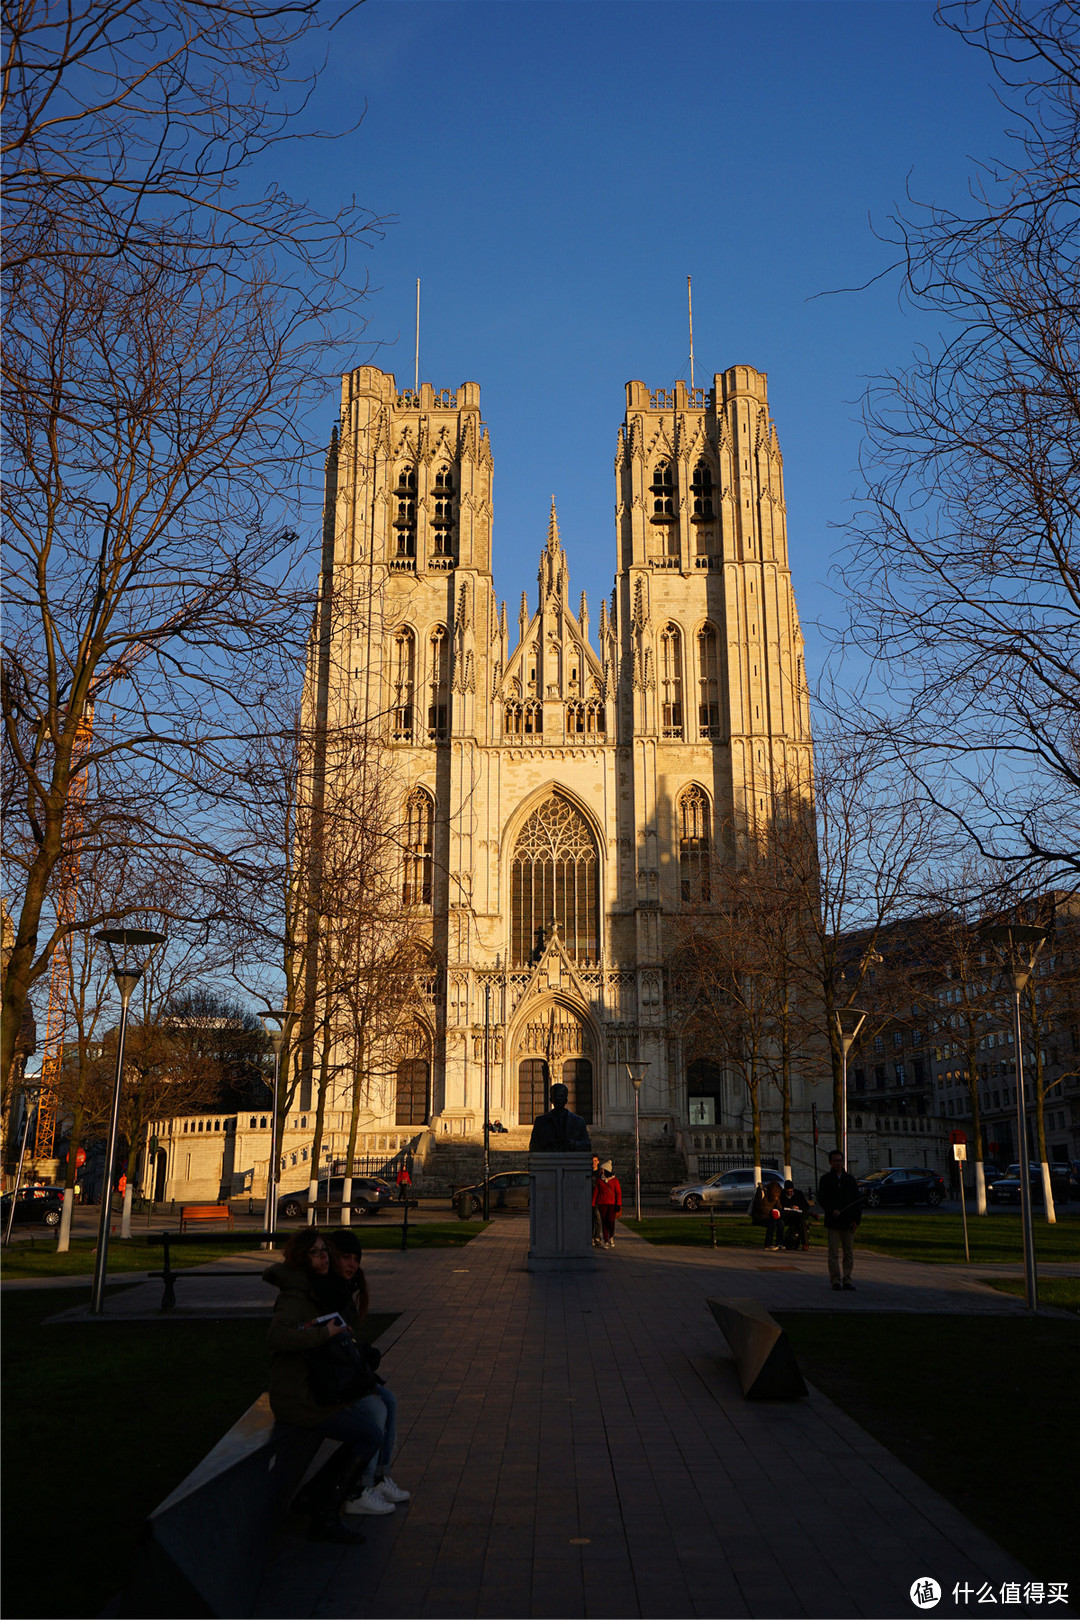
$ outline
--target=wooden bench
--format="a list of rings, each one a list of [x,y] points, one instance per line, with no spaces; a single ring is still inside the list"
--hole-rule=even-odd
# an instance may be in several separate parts
[[[233,1213],[229,1204],[185,1205],[181,1208],[180,1232],[184,1231],[185,1225],[212,1221],[219,1222],[226,1222],[230,1231],[233,1226]]]

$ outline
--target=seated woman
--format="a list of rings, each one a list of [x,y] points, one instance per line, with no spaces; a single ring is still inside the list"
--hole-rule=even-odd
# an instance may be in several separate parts
[[[372,1417],[383,1431],[379,1451],[370,1460],[360,1479],[361,1490],[346,1502],[344,1512],[381,1515],[393,1512],[396,1505],[408,1501],[411,1493],[396,1484],[388,1472],[395,1448],[397,1401],[395,1396],[373,1369],[374,1390],[359,1401],[358,1408]],[[332,1232],[329,1240],[332,1271],[344,1286],[348,1296],[349,1320],[354,1321],[358,1330],[368,1313],[370,1295],[361,1264],[363,1250],[358,1238],[346,1227]],[[378,1353],[367,1347],[369,1357],[374,1357],[374,1366],[378,1365]]]
[[[299,1493],[293,1506],[310,1515],[309,1539],[350,1544],[365,1538],[348,1527],[340,1519],[341,1507],[368,1464],[377,1455],[383,1438],[379,1424],[355,1405],[356,1393],[342,1404],[322,1405],[314,1397],[308,1375],[310,1353],[350,1329],[333,1320],[317,1320],[340,1310],[344,1291],[339,1280],[331,1277],[329,1248],[320,1229],[309,1227],[293,1234],[285,1245],[283,1263],[272,1264],[263,1274],[263,1279],[279,1290],[268,1335],[270,1351],[269,1398],[275,1420],[341,1442],[331,1457]]]
[[[785,1231],[785,1247],[789,1249],[801,1248],[804,1252],[809,1250],[808,1221],[810,1214],[810,1206],[806,1196],[795,1187],[793,1181],[786,1180],[779,1202]]]

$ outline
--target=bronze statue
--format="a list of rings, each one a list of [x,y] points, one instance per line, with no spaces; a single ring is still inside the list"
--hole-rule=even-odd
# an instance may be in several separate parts
[[[564,1084],[556,1083],[550,1089],[551,1110],[540,1115],[535,1119],[530,1140],[530,1152],[591,1152],[591,1143],[584,1119],[567,1109],[568,1089]]]

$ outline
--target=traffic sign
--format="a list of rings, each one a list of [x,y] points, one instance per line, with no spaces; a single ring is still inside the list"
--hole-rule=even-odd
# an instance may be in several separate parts
[[[959,1162],[966,1161],[966,1143],[953,1143],[953,1155],[955,1160]]]

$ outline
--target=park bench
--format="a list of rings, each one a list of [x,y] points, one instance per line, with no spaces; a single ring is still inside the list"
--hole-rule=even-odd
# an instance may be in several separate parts
[[[210,1222],[226,1222],[231,1231],[233,1224],[233,1212],[228,1204],[219,1203],[202,1205],[182,1205],[180,1229],[182,1234],[186,1225]]]
[[[301,1428],[275,1426],[267,1394],[262,1394],[191,1473],[145,1520],[115,1613],[121,1616],[238,1616],[250,1614],[281,1517],[323,1445],[334,1446]]]
[[[171,1246],[178,1244],[209,1243],[227,1240],[227,1233],[206,1233],[186,1234],[165,1231],[146,1235],[144,1240],[148,1245],[163,1246],[163,1269],[147,1272],[148,1278],[161,1278],[163,1282],[162,1311],[170,1310],[176,1306],[175,1282],[189,1273],[187,1267],[177,1271],[171,1267]],[[241,1277],[250,1279],[252,1273],[250,1269],[215,1270],[211,1273],[199,1272],[194,1274],[204,1280],[208,1274],[216,1278]],[[278,1240],[275,1234],[254,1231],[244,1234],[246,1239],[249,1235],[253,1249],[269,1240],[276,1244]],[[271,1257],[267,1255],[268,1265]]]
[[[733,1353],[745,1399],[795,1399],[807,1396],[808,1392],[787,1336],[761,1303],[753,1298],[707,1299],[706,1303],[724,1334]]]

